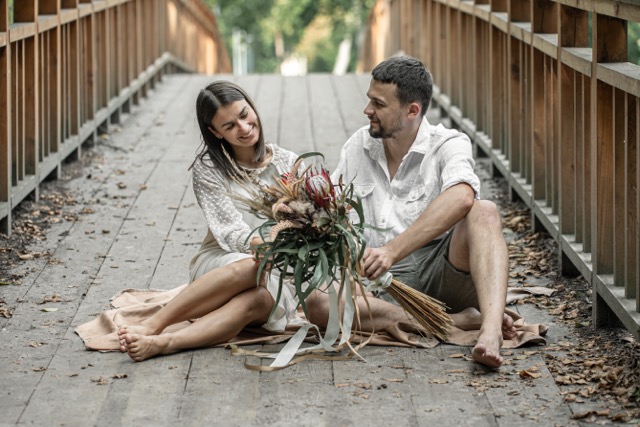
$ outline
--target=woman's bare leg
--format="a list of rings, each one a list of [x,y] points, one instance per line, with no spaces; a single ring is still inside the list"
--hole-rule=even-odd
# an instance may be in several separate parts
[[[157,335],[148,335],[129,333],[123,335],[126,351],[134,361],[142,361],[159,354],[171,354],[181,350],[205,347],[225,342],[237,335],[246,326],[253,323],[261,324],[266,322],[274,303],[273,299],[267,289],[263,287],[255,287],[233,297],[224,305],[200,318],[190,325],[176,332]]]
[[[221,307],[239,293],[257,286],[256,280],[258,264],[252,259],[248,258],[211,271],[197,279],[188,286],[165,306],[153,315],[138,325],[130,325],[124,326],[118,331],[121,343],[121,351],[126,351],[123,341],[124,335],[131,333],[145,335],[152,335],[161,333],[167,326],[187,320],[200,318]]]

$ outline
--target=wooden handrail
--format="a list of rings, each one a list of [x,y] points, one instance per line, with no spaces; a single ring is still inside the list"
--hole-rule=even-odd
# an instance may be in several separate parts
[[[39,184],[49,176],[59,176],[62,161],[70,155],[77,155],[85,141],[95,136],[99,128],[116,121],[160,82],[164,74],[178,70],[206,73],[229,73],[231,69],[229,58],[218,30],[215,14],[199,0],[20,0],[14,2],[14,23],[9,25],[8,0],[0,0],[0,232],[11,233],[11,211],[29,194],[38,195]]]
[[[383,59],[400,51],[421,58],[432,71],[437,88],[434,102],[448,113],[456,125],[469,134],[476,146],[491,157],[495,171],[506,177],[513,195],[522,199],[531,209],[536,227],[543,226],[559,244],[562,273],[579,272],[592,284],[595,326],[607,324],[617,318],[639,339],[640,331],[640,167],[640,66],[628,62],[627,41],[627,23],[640,21],[640,0],[607,2],[598,0],[378,0],[369,17],[369,29],[359,67],[362,71],[369,70]],[[592,25],[592,46],[589,46],[589,19]]]

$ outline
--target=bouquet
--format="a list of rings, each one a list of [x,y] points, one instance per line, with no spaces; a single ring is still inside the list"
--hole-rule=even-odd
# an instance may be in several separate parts
[[[268,269],[280,270],[280,291],[286,280],[293,280],[300,305],[308,318],[305,300],[315,290],[327,291],[333,283],[338,284],[338,298],[346,297],[353,300],[344,302],[351,306],[359,324],[359,315],[355,301],[358,291],[366,298],[361,263],[366,244],[363,233],[366,226],[361,200],[354,193],[353,184],[340,182],[334,185],[331,181],[329,171],[321,165],[303,167],[303,160],[313,156],[324,157],[319,153],[308,153],[300,156],[290,171],[277,179],[275,185],[262,187],[258,190],[250,191],[250,197],[242,200],[252,211],[267,220],[256,230],[264,242],[254,248],[260,261],[258,278]],[[445,339],[452,323],[442,303],[403,284],[388,276],[385,284],[375,283],[376,287],[383,287],[425,330],[441,340]],[[350,333],[341,325],[343,335]],[[356,221],[352,220],[351,212],[355,212]]]

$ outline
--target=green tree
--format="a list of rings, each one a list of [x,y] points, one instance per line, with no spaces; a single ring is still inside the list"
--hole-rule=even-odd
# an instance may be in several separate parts
[[[368,13],[375,0],[207,0],[216,13],[220,30],[230,52],[232,36],[234,29],[243,31],[253,50],[254,72],[276,72],[283,57],[290,53],[299,51],[299,43],[303,38],[308,27],[320,16],[327,16],[330,28],[329,34],[323,39],[317,40],[317,46],[313,46],[314,57],[309,60],[309,71],[331,71],[339,43],[348,35],[354,37]],[[304,49],[307,54],[309,49]]]
[[[629,61],[635,64],[640,65],[640,23],[633,22],[629,22],[628,27],[628,51]]]

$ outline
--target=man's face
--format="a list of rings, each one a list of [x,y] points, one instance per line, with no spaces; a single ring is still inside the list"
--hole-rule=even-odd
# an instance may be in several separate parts
[[[394,137],[404,128],[403,113],[403,109],[396,95],[396,85],[391,83],[383,83],[372,79],[367,94],[369,101],[364,110],[364,114],[369,118],[370,124],[369,132],[372,137],[376,138],[389,139]]]

